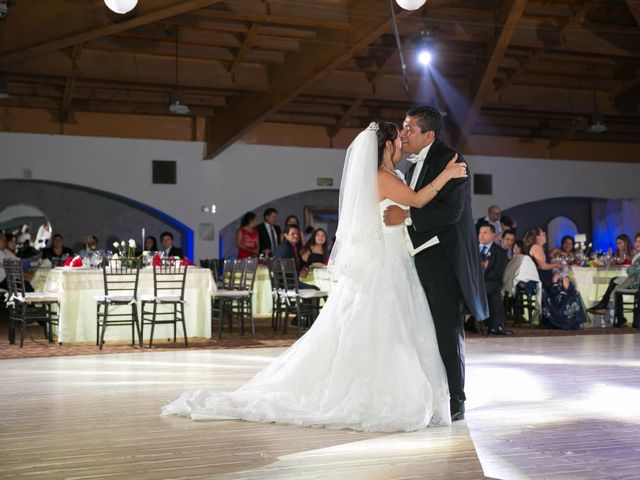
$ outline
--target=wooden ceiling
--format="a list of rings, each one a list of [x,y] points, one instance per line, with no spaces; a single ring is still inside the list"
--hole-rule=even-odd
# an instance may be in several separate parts
[[[207,157],[213,157],[262,122],[323,126],[331,137],[345,127],[363,127],[373,118],[400,120],[408,106],[421,102],[434,104],[445,113],[449,141],[462,149],[471,134],[548,140],[550,148],[566,140],[637,143],[640,133],[640,0],[428,0],[425,6],[414,12],[401,11],[394,2],[409,79],[409,91],[404,90],[401,63],[394,41],[386,0],[140,0],[134,12],[121,17],[108,11],[101,0],[9,0],[7,16],[0,21],[0,74],[6,78],[10,98],[0,101],[0,106],[48,110],[61,122],[73,121],[74,111],[173,116],[168,107],[176,98],[190,107],[189,116],[206,119]],[[421,36],[433,40],[436,54],[429,71],[418,65],[414,59]],[[594,98],[607,132],[593,133],[587,128],[594,123]]]

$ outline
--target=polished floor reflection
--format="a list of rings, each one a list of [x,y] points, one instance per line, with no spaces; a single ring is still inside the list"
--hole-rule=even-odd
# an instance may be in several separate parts
[[[234,421],[200,422],[158,415],[161,406],[186,389],[204,387],[231,389],[243,383],[283,349],[183,350],[105,355],[2,360],[3,379],[0,390],[0,477],[40,479],[73,478],[368,478],[449,478],[558,479],[640,478],[637,462],[640,437],[640,358],[637,334],[593,336],[471,339],[467,343],[468,414],[466,422],[457,422],[454,426],[401,434],[371,434]]]

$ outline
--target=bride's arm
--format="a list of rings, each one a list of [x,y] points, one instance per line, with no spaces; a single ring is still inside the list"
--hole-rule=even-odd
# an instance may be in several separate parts
[[[400,180],[392,174],[382,171],[378,171],[378,190],[381,196],[388,198],[400,204],[412,207],[420,208],[430,202],[444,186],[447,182],[453,178],[459,178],[467,176],[465,163],[457,163],[457,153],[443,171],[431,182],[417,192],[408,187]]]

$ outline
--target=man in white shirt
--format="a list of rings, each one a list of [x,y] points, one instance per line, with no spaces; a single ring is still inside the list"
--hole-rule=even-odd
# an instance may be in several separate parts
[[[494,226],[496,237],[500,238],[503,229],[500,221],[502,214],[501,208],[495,205],[491,205],[488,209],[488,215],[480,219],[476,223],[476,230],[479,231],[480,226],[488,223]]]
[[[269,207],[264,211],[263,216],[264,222],[258,225],[257,229],[259,237],[259,252],[267,256],[273,256],[278,246],[281,231],[279,226],[276,225],[278,212],[275,208]]]

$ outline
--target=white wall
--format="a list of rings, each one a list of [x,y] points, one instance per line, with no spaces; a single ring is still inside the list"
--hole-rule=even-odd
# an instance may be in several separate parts
[[[474,217],[486,216],[488,207],[494,203],[504,209],[525,203],[547,198],[562,197],[589,197],[613,199],[640,197],[640,163],[584,162],[561,160],[501,157],[470,156],[466,158],[473,173],[492,174],[493,195],[474,195],[473,200]]]
[[[315,189],[317,177],[332,177],[335,187],[339,186],[344,150],[236,144],[214,160],[202,161],[204,145],[200,143],[186,142],[30,134],[0,133],[0,178],[22,179],[24,168],[31,169],[33,179],[65,182],[113,192],[152,206],[174,217],[195,231],[195,258],[214,257],[218,252],[218,241],[203,241],[198,238],[199,223],[213,223],[217,231],[249,210],[282,196]],[[483,216],[488,206],[494,203],[504,208],[535,200],[560,196],[592,196],[606,198],[630,198],[639,196],[640,164],[626,164],[487,157],[467,157],[472,173],[489,173],[493,175],[493,196],[474,196],[474,216]],[[152,185],[151,180],[151,160],[177,160],[178,185]],[[213,215],[201,211],[201,205],[217,205],[217,213]]]

